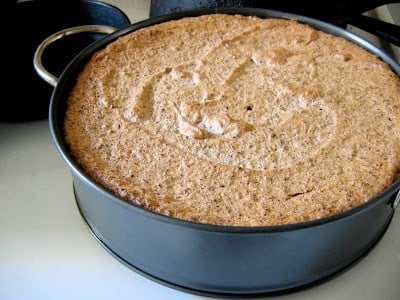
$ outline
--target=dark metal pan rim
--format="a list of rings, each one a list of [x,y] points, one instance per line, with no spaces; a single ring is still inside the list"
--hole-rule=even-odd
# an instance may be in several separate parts
[[[342,267],[331,274],[328,274],[316,280],[311,280],[306,283],[295,284],[281,288],[274,289],[270,291],[248,291],[244,290],[232,291],[210,291],[186,286],[171,282],[165,279],[160,278],[141,269],[129,262],[123,257],[113,250],[102,238],[101,233],[97,232],[95,225],[90,222],[81,207],[78,196],[75,192],[75,188],[74,187],[75,198],[79,213],[86,227],[98,243],[111,255],[123,265],[137,273],[153,281],[169,288],[199,296],[210,297],[226,298],[233,299],[246,297],[246,299],[254,299],[264,297],[279,296],[299,292],[308,288],[315,287],[335,278],[353,267],[365,258],[370,253],[383,237],[389,226],[391,221],[390,217],[380,233],[371,240],[369,244],[360,252],[359,256],[343,265]]]
[[[102,186],[94,182],[77,164],[69,153],[68,149],[63,140],[63,136],[58,127],[58,123],[64,118],[60,114],[59,103],[55,103],[52,99],[59,99],[63,90],[68,89],[66,85],[67,78],[78,73],[84,62],[93,54],[119,37],[141,28],[172,20],[176,20],[185,17],[191,17],[215,13],[222,13],[255,16],[265,18],[279,18],[296,20],[328,33],[344,38],[362,47],[377,56],[390,65],[396,73],[400,75],[400,67],[393,58],[367,40],[353,33],[326,22],[312,18],[290,13],[258,8],[229,8],[197,9],[168,14],[144,20],[125,27],[93,43],[72,60],[60,77],[57,86],[53,91],[49,108],[49,117],[50,131],[54,141],[57,141],[56,148],[75,176],[79,176],[81,180],[90,185],[99,192],[105,194],[117,204],[123,206],[127,209],[131,209],[136,213],[141,214],[160,221],[181,226],[194,228],[200,230],[224,233],[241,234],[253,233],[251,234],[275,233],[298,230],[310,227],[318,226],[352,216],[360,213],[366,209],[379,205],[386,196],[395,194],[400,188],[400,178],[394,182],[381,193],[361,205],[334,215],[304,222],[283,225],[269,226],[243,226],[217,225],[184,220],[164,215],[148,210],[117,197]]]

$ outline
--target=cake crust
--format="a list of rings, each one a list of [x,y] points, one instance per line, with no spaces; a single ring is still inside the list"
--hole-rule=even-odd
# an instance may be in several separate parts
[[[89,176],[123,199],[151,211],[177,218],[203,223],[238,226],[267,226],[289,224],[313,220],[339,213],[364,203],[378,194],[400,177],[400,80],[387,64],[353,43],[291,20],[258,18],[235,15],[214,14],[197,17],[189,17],[140,29],[119,38],[94,54],[77,78],[77,82],[69,97],[64,127],[66,141],[74,158]]]

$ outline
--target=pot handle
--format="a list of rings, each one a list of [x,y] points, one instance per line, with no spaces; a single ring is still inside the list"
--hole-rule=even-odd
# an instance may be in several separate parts
[[[383,21],[370,17],[363,15],[350,19],[349,23],[381,38],[382,38],[388,42],[393,44],[396,46],[400,47],[400,26]]]
[[[54,87],[57,86],[58,78],[45,69],[42,62],[42,57],[45,50],[49,45],[62,38],[69,35],[85,32],[108,34],[110,34],[114,32],[118,29],[110,26],[100,25],[83,25],[65,29],[57,32],[51,35],[44,40],[37,48],[34,54],[33,61],[34,68],[37,73],[41,78]]]
[[[393,206],[392,204],[393,209],[394,209],[399,206],[400,202],[400,190],[399,190],[396,197],[395,198],[394,202],[393,200]]]

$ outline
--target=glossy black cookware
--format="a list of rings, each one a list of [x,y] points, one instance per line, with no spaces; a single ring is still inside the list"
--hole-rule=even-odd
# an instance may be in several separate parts
[[[94,0],[33,0],[29,1],[9,1],[7,7],[3,9],[3,16],[10,20],[4,33],[9,36],[3,50],[6,54],[3,58],[7,58],[2,65],[6,80],[2,92],[9,96],[1,100],[0,121],[14,122],[38,120],[47,118],[50,99],[53,89],[37,76],[32,63],[34,52],[40,43],[48,36],[62,29],[80,25],[93,24],[106,25],[118,28],[131,24],[129,18],[118,8],[106,3]],[[80,34],[64,39],[50,47],[43,58],[44,63],[49,70],[55,74],[60,74],[71,60],[86,46],[102,36],[93,34]]]
[[[59,153],[72,173],[76,202],[84,220],[98,241],[115,257],[132,269],[154,280],[175,288],[201,295],[237,297],[267,295],[291,291],[321,282],[343,272],[366,255],[380,239],[389,225],[399,199],[400,179],[395,182],[377,197],[360,206],[340,214],[314,221],[284,226],[258,227],[238,227],[209,225],[184,221],[151,212],[120,199],[92,180],[73,159],[63,138],[63,126],[67,98],[78,74],[92,54],[121,36],[143,27],[174,19],[216,12],[259,16],[265,18],[285,18],[296,19],[316,28],[346,39],[363,47],[389,64],[396,73],[400,75],[400,66],[387,54],[367,41],[340,27],[315,19],[299,15],[257,8],[215,9],[209,10],[193,10],[164,15],[133,24],[108,35],[92,44],[78,55],[68,66],[59,78],[51,98],[49,119],[52,138]]]

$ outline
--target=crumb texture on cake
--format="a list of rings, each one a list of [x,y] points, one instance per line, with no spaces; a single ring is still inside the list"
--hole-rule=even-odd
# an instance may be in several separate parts
[[[66,140],[74,157],[88,175],[118,196],[146,209],[177,218],[204,223],[239,226],[258,226],[297,223],[329,216],[360,205],[378,194],[400,177],[400,80],[387,64],[363,49],[343,39],[322,32],[293,20],[265,19],[235,15],[214,14],[171,21],[138,30],[121,37],[95,53],[79,75],[69,98],[64,127]]]

